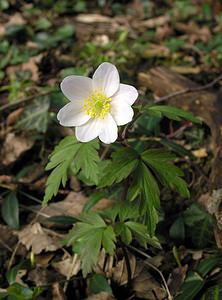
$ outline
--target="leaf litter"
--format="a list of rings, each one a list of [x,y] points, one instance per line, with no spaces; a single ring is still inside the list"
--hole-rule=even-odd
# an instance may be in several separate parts
[[[120,65],[127,78],[138,78],[137,84],[141,91],[142,101],[146,102],[152,94],[155,99],[187,87],[187,77],[192,83],[197,82],[203,86],[215,78],[220,73],[221,39],[220,2],[210,1],[204,4],[194,1],[167,3],[162,7],[153,0],[148,8],[140,0],[122,5],[121,2],[98,7],[81,3],[76,11],[67,11],[66,0],[62,1],[62,7],[51,7],[52,15],[48,16],[48,10],[41,4],[33,4],[16,6],[14,1],[2,1],[9,4],[9,8],[0,12],[0,58],[1,102],[8,105],[1,116],[1,189],[25,191],[36,199],[28,198],[22,194],[18,195],[21,213],[22,228],[18,231],[13,231],[7,226],[0,225],[0,246],[9,260],[14,255],[13,263],[18,263],[22,257],[27,258],[31,250],[35,254],[37,263],[32,272],[28,271],[28,278],[38,286],[49,284],[50,297],[55,300],[70,299],[62,290],[63,284],[58,282],[61,278],[79,277],[79,260],[75,261],[70,253],[63,253],[62,242],[65,229],[59,228],[55,222],[48,227],[47,217],[63,215],[76,216],[81,212],[92,190],[87,187],[82,176],[78,183],[68,182],[65,188],[60,187],[58,199],[42,209],[35,205],[38,198],[42,199],[46,177],[42,172],[49,154],[59,139],[56,134],[65,134],[55,125],[54,118],[59,105],[63,102],[56,88],[40,106],[38,93],[48,86],[57,87],[61,76],[60,71],[70,72],[69,67],[73,67],[72,74],[86,75],[92,71],[92,67],[106,60],[112,60]],[[191,204],[171,196],[163,191],[164,228],[160,227],[163,250],[146,250],[155,258],[156,252],[166,260],[157,266],[165,274],[172,296],[180,294],[186,278],[193,280],[188,274],[202,263],[210,264],[206,259],[216,253],[216,247],[222,248],[221,217],[221,154],[220,135],[221,120],[218,114],[221,108],[217,99],[221,98],[218,91],[222,81],[218,81],[213,90],[205,90],[192,94],[182,95],[178,98],[167,99],[167,103],[192,111],[197,115],[201,115],[208,127],[203,130],[204,138],[195,135],[197,146],[185,137],[182,130],[175,135],[175,124],[163,124],[169,136],[168,146],[180,153],[182,146],[188,144],[192,154],[199,160],[189,161],[194,178],[190,183],[194,197],[214,219],[214,228],[202,210],[193,207],[187,212]],[[145,299],[163,299],[167,296],[159,277],[151,271],[140,257],[129,255],[132,276],[134,297]],[[98,273],[104,274],[119,286],[126,287],[128,282],[126,259],[121,257],[108,257],[101,251],[98,265],[93,269]],[[182,238],[181,229],[175,226],[181,239],[168,238],[170,243],[163,240],[168,234],[168,228],[179,218],[183,220],[178,223],[185,227],[185,239]],[[208,228],[214,232],[216,242],[211,238],[199,249],[195,243],[199,227],[206,237]],[[40,165],[38,173],[17,179],[17,174],[30,163]],[[114,299],[113,295],[102,292],[95,295],[84,296],[89,299]],[[217,271],[207,274],[203,279],[211,285],[211,278],[218,282]],[[152,129],[152,121],[139,124],[143,134]],[[104,199],[97,203],[99,209],[107,208],[112,204],[112,200]],[[62,34],[57,30],[67,22],[74,25],[75,34],[66,27]],[[12,103],[21,97],[33,95],[33,99],[25,102]],[[27,273],[18,273],[17,280],[26,284]],[[17,250],[13,255],[18,238],[27,251]],[[180,164],[187,165],[183,155],[178,160]],[[81,283],[77,286],[72,286],[72,291],[81,290]],[[34,222],[28,222],[35,211]],[[177,245],[177,256],[171,249]],[[167,69],[154,69],[163,64]],[[190,247],[198,249],[194,252],[190,251]],[[80,299],[79,294],[75,294],[76,299]],[[79,193],[74,193],[76,186]],[[5,265],[0,266],[5,271]]]

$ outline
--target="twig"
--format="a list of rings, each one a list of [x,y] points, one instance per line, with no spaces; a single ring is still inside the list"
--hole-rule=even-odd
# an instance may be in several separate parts
[[[165,279],[161,271],[155,266],[152,263],[145,261],[145,263],[159,274],[163,282],[165,288],[168,295],[168,300],[173,300],[172,296],[171,295]],[[150,259],[150,256],[148,255],[144,252],[134,247],[129,245],[128,248],[132,249],[133,250],[143,256],[149,259]]]
[[[132,274],[130,262],[129,257],[124,244],[121,241],[121,246],[124,256],[126,264],[127,272],[127,278],[128,276],[127,283],[128,287],[130,288],[132,283]]]
[[[11,270],[10,269],[12,265],[17,251],[20,245],[20,241],[18,241],[14,249],[9,261],[8,265],[7,270]]]
[[[69,282],[72,276],[73,269],[77,261],[78,257],[78,255],[76,254],[74,254],[73,257],[70,270],[69,271],[67,275],[67,277],[63,289],[64,293],[66,292]]]
[[[208,89],[212,87],[218,82],[221,80],[222,80],[222,74],[221,74],[212,81],[205,85],[201,86],[193,87],[189,87],[179,91],[174,92],[168,95],[161,97],[154,102],[157,103],[162,102],[174,97],[185,94],[187,93],[200,91]]]
[[[18,100],[11,103],[8,103],[4,105],[1,107],[0,108],[0,112],[13,106],[17,106],[16,105],[21,103],[30,101],[34,99],[35,97],[39,97],[47,95],[51,93],[53,91],[49,90],[51,91],[43,92],[38,94],[34,94]]]

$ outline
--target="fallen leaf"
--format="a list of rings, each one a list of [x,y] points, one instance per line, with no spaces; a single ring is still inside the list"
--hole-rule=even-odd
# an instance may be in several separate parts
[[[28,287],[28,286],[27,284],[23,282],[22,278],[27,274],[27,270],[23,269],[22,269],[18,270],[18,271],[16,275],[15,282],[23,286]]]
[[[128,280],[128,274],[126,262],[125,258],[122,258],[124,259],[118,261],[117,265],[112,269],[112,279],[120,285],[124,285],[127,284]],[[136,266],[136,260],[135,256],[130,253],[128,253],[128,257],[130,265],[131,273],[131,278],[134,278],[135,274]]]
[[[89,24],[94,23],[112,23],[113,21],[113,19],[109,17],[98,14],[78,14],[77,18],[76,16],[76,21]]]
[[[59,283],[58,282],[54,282],[56,283],[53,283],[52,288],[52,300],[65,300],[67,299]]]
[[[0,250],[6,249],[11,252],[13,252],[13,248],[15,244],[16,244],[18,239],[17,238],[14,232],[7,226],[0,224]]]
[[[11,15],[7,23],[6,22],[6,26],[13,25],[21,25],[26,24],[26,21],[21,13],[17,12],[13,15]]]
[[[170,277],[168,284],[169,289],[172,296],[176,295],[179,291],[181,286],[185,279],[188,267],[188,265],[184,265],[186,266],[179,267],[174,269]]]
[[[38,223],[34,223],[33,225],[29,225],[27,226],[22,230],[18,232],[17,232],[20,243],[21,243],[25,246],[27,250],[31,249],[31,250],[34,254],[38,254],[42,252],[43,250],[46,251],[54,251],[60,248],[61,248],[61,240],[58,236],[53,234],[53,232],[45,229]]]
[[[99,292],[101,293],[91,295],[84,300],[115,300],[116,298],[112,295],[110,293],[104,292]]]
[[[39,77],[39,70],[38,65],[42,59],[43,55],[43,53],[40,54],[35,56],[30,57],[30,59],[26,62],[19,65],[13,66],[8,66],[6,69],[6,74],[12,79],[14,79],[15,75],[16,72],[23,71],[31,71],[31,79],[34,81],[38,81]]]
[[[70,278],[75,275],[80,271],[81,267],[81,262],[79,258],[76,254],[73,256],[65,254],[61,261],[56,262],[52,263],[53,268],[58,272],[67,278]]]
[[[140,21],[140,26],[143,26],[147,28],[154,28],[156,27],[165,25],[166,23],[170,21],[170,16],[168,15],[164,15],[160,16],[146,20],[142,21],[141,23]]]
[[[24,110],[24,108],[22,107],[20,108],[19,108],[9,114],[6,120],[7,127],[8,126],[15,124],[18,119]]]
[[[49,216],[47,217],[62,215],[74,216],[79,215],[82,211],[83,208],[87,201],[87,197],[85,197],[82,193],[70,192],[66,198],[62,201],[56,202],[57,203],[52,203],[40,210],[42,214]],[[102,210],[108,207],[110,207],[113,203],[111,200],[107,199],[102,199],[93,207],[93,211],[100,210]],[[41,223],[45,222],[47,218],[42,215],[39,215],[37,220]]]
[[[17,135],[13,133],[9,133],[6,137],[1,152],[1,158],[2,164],[6,166],[14,162],[24,153],[31,148],[34,144],[34,140],[27,136]]]
[[[55,281],[63,278],[59,278],[59,274],[57,274],[54,272],[42,267],[37,266],[36,268],[31,270],[28,275],[28,280],[34,282],[36,286],[43,286],[51,284]]]
[[[42,267],[46,267],[48,266],[51,259],[53,258],[54,254],[52,253],[43,253],[45,254],[36,255],[35,257],[35,261],[36,265]]]
[[[171,66],[170,69],[178,73],[183,74],[199,74],[201,72],[201,68],[198,66],[194,67],[190,66]]]
[[[139,274],[134,278],[132,283],[132,287],[137,297],[144,299],[153,300],[157,300],[155,299],[161,300],[166,299],[167,294],[165,290],[161,287],[160,283],[155,280],[151,274],[147,271],[145,266],[143,262],[138,262],[137,264],[137,268],[139,271],[138,273],[136,269],[136,272],[134,272]]]
[[[150,44],[148,49],[145,49],[142,54],[143,59],[144,58],[161,57],[168,57],[170,54],[170,49],[162,45],[152,44]]]
[[[192,153],[195,157],[199,158],[203,158],[208,156],[208,154],[206,148],[202,148],[192,151]]]
[[[39,79],[39,70],[38,65],[42,59],[43,55],[43,53],[40,54],[36,56],[31,57],[28,61],[28,62],[22,64],[21,66],[21,70],[23,71],[27,70],[31,71],[32,74],[31,79],[34,81],[38,81]]]

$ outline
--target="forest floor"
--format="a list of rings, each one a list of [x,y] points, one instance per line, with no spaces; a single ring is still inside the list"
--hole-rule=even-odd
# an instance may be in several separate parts
[[[221,97],[222,37],[222,4],[218,1],[179,0],[171,1],[130,1],[42,0],[38,1],[14,0],[0,0],[0,140],[1,144],[0,181],[0,200],[1,206],[0,229],[0,298],[15,299],[51,299],[55,300],[76,299],[135,299],[222,300],[222,221],[221,217],[222,181],[222,145],[221,141],[222,111]],[[66,102],[58,85],[66,75],[91,76],[98,65],[105,61],[112,62],[119,70],[122,82],[134,85],[139,91],[140,103],[158,103],[169,104],[189,111],[203,120],[202,124],[195,125],[188,121],[176,122],[154,116],[138,121],[136,125],[141,136],[149,136],[150,144],[157,136],[164,146],[177,154],[177,163],[183,170],[189,186],[191,197],[185,200],[175,192],[161,190],[161,204],[160,219],[156,232],[162,248],[149,247],[146,251],[138,247],[127,251],[131,268],[132,282],[129,283],[129,271],[124,257],[117,253],[116,264],[111,266],[112,277],[108,279],[112,290],[102,281],[99,288],[83,278],[69,248],[63,246],[61,242],[71,227],[70,223],[63,224],[61,219],[51,217],[63,215],[79,215],[94,188],[88,186],[77,176],[72,175],[64,188],[60,187],[58,195],[45,207],[41,207],[46,181],[49,174],[45,169],[49,155],[64,136],[73,135],[73,130],[59,126],[56,116],[57,112]],[[104,199],[97,204],[97,209],[102,209],[110,204],[108,199]]]

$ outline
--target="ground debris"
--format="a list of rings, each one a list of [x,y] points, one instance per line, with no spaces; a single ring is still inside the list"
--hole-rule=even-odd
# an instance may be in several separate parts
[[[20,243],[21,243],[25,246],[27,250],[31,250],[34,254],[38,254],[42,252],[43,251],[54,251],[60,248],[61,248],[61,243],[60,243],[62,239],[61,235],[60,237],[52,231],[47,230],[42,227],[39,223],[35,223],[33,224],[27,225],[25,228],[18,232],[17,232]]]

